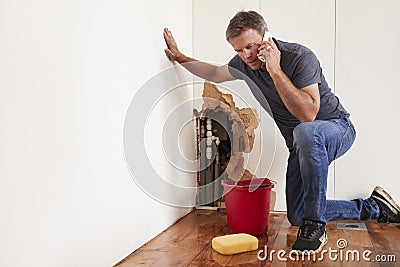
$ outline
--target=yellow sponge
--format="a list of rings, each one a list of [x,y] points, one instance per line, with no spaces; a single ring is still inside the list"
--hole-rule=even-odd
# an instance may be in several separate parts
[[[216,237],[212,239],[212,248],[216,251],[220,253],[225,255],[229,255],[239,253],[256,250],[258,247],[258,239],[255,237],[248,234],[232,234],[228,235]]]

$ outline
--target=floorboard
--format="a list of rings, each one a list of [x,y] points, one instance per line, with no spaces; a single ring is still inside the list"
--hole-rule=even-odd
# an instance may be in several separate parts
[[[125,259],[115,266],[120,267],[143,266],[278,266],[322,266],[337,267],[366,266],[379,267],[400,266],[400,226],[393,224],[379,224],[374,219],[365,223],[367,230],[338,229],[337,222],[329,222],[327,226],[328,242],[322,253],[310,258],[290,254],[291,248],[296,239],[298,228],[290,225],[285,214],[270,214],[268,234],[257,236],[259,243],[258,250],[229,256],[222,255],[212,249],[211,242],[213,237],[232,233],[227,224],[225,211],[194,210],[155,238],[137,250]],[[262,249],[261,260],[257,255]],[[359,223],[359,221],[347,221],[346,223],[354,222]]]

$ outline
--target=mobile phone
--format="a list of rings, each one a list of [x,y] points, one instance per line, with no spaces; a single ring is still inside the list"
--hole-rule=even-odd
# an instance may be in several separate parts
[[[269,38],[273,36],[272,35],[270,32],[266,31],[264,34],[263,39],[263,41],[268,41]],[[263,62],[265,62],[265,58],[262,56],[257,57]]]

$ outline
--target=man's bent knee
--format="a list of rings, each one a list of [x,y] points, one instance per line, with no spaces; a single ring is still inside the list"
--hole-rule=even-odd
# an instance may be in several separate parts
[[[316,124],[313,122],[303,122],[305,123],[301,123],[294,128],[293,133],[293,142],[295,147],[300,148],[304,146],[308,147],[314,140],[314,135]]]

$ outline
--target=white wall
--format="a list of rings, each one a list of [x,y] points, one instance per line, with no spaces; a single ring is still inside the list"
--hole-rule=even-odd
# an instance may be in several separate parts
[[[338,160],[336,166],[336,193],[337,198],[347,198],[368,197],[375,185],[382,185],[396,200],[400,201],[399,162],[398,152],[400,148],[398,137],[400,130],[399,121],[399,110],[400,88],[399,84],[400,40],[400,33],[399,29],[400,21],[400,2],[393,0],[385,0],[377,2],[370,0],[366,1],[356,0],[352,1],[338,0],[337,5],[337,58],[336,76],[337,92],[343,99],[346,106],[351,111],[351,118],[357,130],[356,142],[346,159]]]
[[[188,212],[188,208],[174,208],[157,202],[141,191],[134,182],[125,163],[122,138],[125,115],[131,100],[137,91],[149,78],[170,65],[163,52],[162,28],[166,26],[172,28],[182,48],[190,53],[192,46],[192,14],[181,10],[191,10],[191,1],[179,0],[151,2],[139,1],[27,1],[0,1],[0,213],[0,266],[111,266],[126,256]],[[165,109],[175,105],[183,99],[170,98],[164,105]],[[182,136],[188,147],[192,147],[193,135]],[[195,175],[184,176],[192,183]],[[163,163],[164,159],[161,155],[154,160]],[[161,171],[169,174],[168,167]]]

